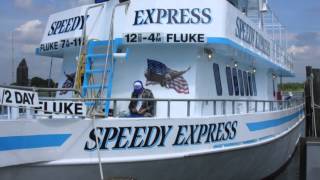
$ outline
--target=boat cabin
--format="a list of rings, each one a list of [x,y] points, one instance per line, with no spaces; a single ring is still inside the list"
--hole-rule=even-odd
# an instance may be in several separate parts
[[[156,99],[177,100],[170,103],[170,116],[175,117],[185,116],[187,112],[195,116],[202,116],[216,114],[245,113],[253,109],[260,109],[268,105],[247,104],[247,101],[276,101],[278,78],[293,76],[291,56],[276,41],[276,35],[271,36],[261,25],[263,19],[259,20],[258,24],[253,21],[249,14],[254,8],[259,14],[266,13],[259,7],[266,6],[265,2],[246,0],[207,0],[199,2],[188,0],[182,8],[168,0],[155,1],[137,0],[120,2],[116,0],[111,0],[106,2],[83,6],[50,15],[42,41],[37,51],[38,55],[54,57],[63,59],[62,72],[59,82],[59,88],[75,87],[81,91],[82,97],[91,98],[130,98],[133,90],[133,83],[137,80],[143,81],[143,86],[151,91]],[[115,103],[108,101],[103,103],[103,111],[113,111],[113,115],[124,116],[129,113],[128,106],[130,101],[122,100]],[[156,105],[156,117],[164,117],[168,116],[168,103],[159,101]],[[57,94],[57,98],[68,98],[77,97],[76,93],[63,91]],[[207,101],[187,101],[187,100],[228,100],[219,102]],[[88,107],[94,102],[87,103]]]
[[[293,76],[292,57],[287,53],[282,29],[264,1],[252,0],[151,0],[135,0],[127,1],[111,0],[101,2],[97,2],[50,15],[41,43],[36,51],[38,55],[62,59],[61,72],[58,89],[50,89],[58,92],[54,98],[38,97],[36,92],[1,87],[2,105],[8,106],[8,115],[16,115],[0,121],[0,168],[1,180],[18,179],[100,179],[163,179],[198,179],[203,176],[209,179],[262,179],[277,171],[290,159],[300,138],[304,136],[304,104],[300,101],[283,101],[277,95],[277,83],[280,78]],[[18,113],[22,109],[27,109],[25,113]],[[133,111],[146,111],[139,114]]]

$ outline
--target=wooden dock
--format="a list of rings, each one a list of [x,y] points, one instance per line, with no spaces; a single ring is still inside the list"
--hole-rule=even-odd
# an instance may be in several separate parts
[[[305,103],[305,137],[301,138],[295,152],[288,162],[285,165],[272,175],[266,178],[268,180],[319,180],[320,174],[320,69],[315,69],[310,66],[306,66],[306,77],[304,93]]]

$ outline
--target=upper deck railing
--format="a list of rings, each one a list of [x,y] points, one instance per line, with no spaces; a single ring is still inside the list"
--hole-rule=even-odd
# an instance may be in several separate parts
[[[219,99],[147,99],[125,98],[109,98],[111,99],[85,98],[40,98],[40,100],[45,101],[55,101],[86,102],[90,102],[94,101],[98,103],[102,101],[103,102],[110,101],[113,105],[112,112],[108,117],[117,118],[130,118],[129,113],[123,113],[123,109],[117,109],[117,104],[120,102],[127,102],[140,100],[141,101],[150,101],[154,102],[155,106],[161,103],[165,103],[166,115],[160,117],[156,112],[154,117],[158,117],[171,118],[173,110],[172,106],[176,103],[179,103],[179,106],[185,108],[181,111],[183,115],[178,117],[197,117],[220,116],[243,114],[255,113],[270,112],[284,110],[300,106],[303,106],[303,99],[294,99],[283,101],[255,100],[241,100]],[[54,115],[61,115],[57,118],[82,118],[91,117],[95,115],[105,118],[104,113],[98,114],[97,113],[84,115],[73,115],[40,110],[36,108],[24,108],[12,106],[0,106],[1,112],[0,119],[12,119],[12,117],[16,117],[17,119],[24,118],[32,118],[34,119],[46,117],[47,118],[54,118]],[[208,114],[202,114],[203,104],[210,104],[212,111]],[[20,114],[14,116],[11,114],[9,114],[13,112],[12,109],[19,109],[17,112]],[[50,114],[35,114],[34,111],[42,111]],[[192,107],[196,107],[196,106],[200,107],[200,111],[192,111]],[[242,107],[239,110],[239,105]]]
[[[94,103],[92,105],[85,107],[86,111],[82,114],[66,114],[59,112],[54,112],[34,106],[30,107],[14,105],[0,105],[0,119],[18,119],[25,118],[29,119],[46,118],[86,118],[96,116],[107,118],[104,112],[99,113],[92,111],[95,104],[108,103],[112,104],[111,111],[109,111],[109,117],[118,118],[126,118],[130,117],[128,106],[131,101],[153,101],[155,114],[154,117],[169,118],[178,110],[180,113],[179,117],[196,117],[219,116],[254,113],[269,112],[284,110],[295,107],[303,106],[304,102],[303,95],[299,96],[294,96],[287,100],[282,101],[264,100],[250,100],[246,99],[242,100],[238,99],[166,99],[162,98],[160,99],[154,98],[150,99],[134,98],[65,98],[39,97],[39,100],[43,102],[58,102],[83,103],[83,107],[86,102]],[[65,91],[80,93],[76,90],[71,88],[67,89],[63,88],[40,88],[16,86],[4,86],[0,85],[1,88],[7,88],[23,90],[31,90],[35,92],[44,91],[50,92]],[[159,106],[161,110],[166,110],[166,114],[162,115],[157,112]],[[211,108],[210,113],[203,113],[204,109],[208,109],[208,107]],[[118,106],[118,103],[122,103],[126,101],[125,106]]]
[[[266,33],[270,37],[268,37],[271,42],[271,57],[273,63],[277,64],[291,72],[293,71],[293,54],[289,51],[288,42],[289,35],[286,26],[282,25],[279,19],[269,6],[265,0],[254,0],[256,1],[248,0],[227,0],[231,4],[236,7],[240,11],[247,16],[256,27],[259,30]]]

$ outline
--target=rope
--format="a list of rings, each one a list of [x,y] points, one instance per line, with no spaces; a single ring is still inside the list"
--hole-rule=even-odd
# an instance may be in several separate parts
[[[107,74],[108,63],[109,59],[110,49],[111,47],[111,55],[112,53],[111,59],[111,63],[112,69],[114,65],[113,48],[113,30],[115,9],[119,6],[123,5],[124,4],[128,4],[131,2],[129,1],[130,2],[121,3],[117,5],[114,7],[113,8],[111,20],[109,35],[109,41],[108,41],[106,57],[104,68],[104,73],[103,71],[101,86],[96,95],[95,93],[94,96],[95,97],[99,98],[103,94],[105,87],[105,81]],[[101,148],[97,147],[97,151],[99,162],[99,167],[101,180],[104,180],[104,176],[103,172],[101,158],[100,149]],[[89,113],[97,112],[97,109],[100,103],[97,99],[94,104],[90,109],[88,113],[91,114]],[[93,121],[92,121],[96,136],[95,137],[96,143],[98,147],[98,145],[97,128],[95,124],[95,120],[96,116],[97,115],[93,114]],[[94,81],[94,77],[92,75],[92,81]]]
[[[81,40],[80,44],[81,44],[79,52],[77,70],[76,69],[75,86],[77,90],[81,92],[81,88],[82,84],[81,82],[81,78],[84,73],[85,63],[87,41],[86,31],[87,27],[86,29],[87,24],[86,24],[89,10],[98,7],[102,7],[102,9],[104,8],[104,4],[102,3],[100,4],[98,4],[88,7],[86,10],[84,18],[84,26],[82,30]],[[81,94],[80,95],[81,97]]]
[[[107,75],[107,69],[109,56],[110,52],[110,48],[113,48],[113,23],[115,11],[116,7],[117,7],[124,4],[125,3],[121,3],[117,5],[113,8],[113,9],[109,34],[109,39],[107,47],[107,55],[104,68],[104,72],[102,76],[102,81],[101,86],[96,95],[95,92],[96,91],[92,92],[91,96],[96,97],[101,97],[105,87],[105,79]],[[85,41],[86,37],[85,34],[86,29],[86,25],[87,9],[85,17],[85,23],[83,32],[82,37],[82,46],[80,47],[79,58],[80,58],[78,64],[76,76],[76,84],[77,82],[76,88],[80,88],[81,84],[81,77],[84,72],[84,59],[85,55],[83,49],[86,45]],[[96,136],[95,141],[98,146],[97,128],[95,122],[96,115],[93,113],[97,111],[97,109],[99,101],[95,101],[94,105],[89,109],[88,113],[90,116],[91,112],[93,114],[93,118],[92,125],[95,131]],[[99,161],[99,165],[100,175],[101,180],[104,180],[104,176],[103,172],[101,158],[100,149],[101,148],[97,147],[97,152]],[[88,81],[93,81],[94,83],[94,76],[90,76]],[[113,67],[113,62],[114,58],[112,55],[111,61],[112,60],[111,64]],[[111,52],[112,53],[113,49]]]
[[[85,67],[85,52],[81,53],[80,54],[80,58],[79,56],[78,62],[76,74],[75,89],[76,89],[81,92],[82,90],[81,88],[82,84],[81,80],[83,75],[84,75]],[[81,49],[80,51],[82,51]]]
[[[315,109],[318,108],[318,104],[317,106],[314,102],[314,96],[313,81],[313,74],[311,74],[309,81],[310,79],[310,89],[311,99],[312,115],[312,121],[314,132],[315,137],[317,137],[317,132],[315,116]]]
[[[316,104],[314,104],[315,107],[313,108],[320,109],[320,106]]]
[[[93,115],[92,125],[94,129],[95,133],[95,139],[97,147],[97,151],[99,163],[99,167],[100,175],[101,180],[104,180],[104,175],[102,165],[101,158],[100,147],[98,147],[98,143],[99,145],[97,134],[98,134],[97,127],[95,123],[96,117],[95,119],[95,115]]]
[[[114,37],[114,21],[115,11],[117,7],[121,6],[126,5],[126,11],[131,2],[129,1],[125,1],[127,2],[123,2],[116,5],[113,9],[111,18],[110,31],[107,49],[107,55],[104,68],[104,74],[103,72],[101,87],[98,92],[98,97],[101,97],[105,88],[104,84],[107,83],[104,81],[108,78],[110,79],[108,80],[109,82],[111,77],[107,77],[108,60],[109,62],[110,62],[112,70],[110,70],[113,74],[114,64],[114,58],[113,54],[114,50],[113,47],[114,49],[113,35]],[[109,59],[110,49],[111,51],[111,59],[109,61]],[[104,112],[107,113],[109,113],[108,112]],[[107,98],[109,97],[104,97]],[[109,86],[108,88],[110,88]],[[107,93],[106,95],[108,95]],[[104,110],[106,111],[106,109]]]

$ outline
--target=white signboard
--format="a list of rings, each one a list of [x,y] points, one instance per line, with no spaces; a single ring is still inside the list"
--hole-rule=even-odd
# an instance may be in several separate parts
[[[51,42],[40,44],[40,49],[39,47],[40,52],[58,51],[59,50],[67,48],[77,47],[81,46],[81,38],[74,38],[70,39],[64,39],[52,42]]]
[[[114,24],[115,38],[122,38],[124,43],[207,43],[207,42],[220,44],[231,40],[245,47],[255,51],[266,57],[270,56],[272,50],[268,35],[263,32],[254,24],[240,11],[232,6],[228,1],[222,0],[207,0],[199,1],[185,0],[182,5],[175,3],[169,0],[157,0],[155,1],[145,1],[142,3],[139,1],[132,1],[129,8],[117,8],[115,14],[115,18],[114,22],[122,22]],[[163,34],[162,38],[148,38],[149,32],[155,32]]]
[[[38,49],[38,53],[41,55],[52,55],[52,53],[56,56],[61,57],[65,49],[71,50],[75,48],[79,48],[81,44],[81,39],[84,27],[86,27],[86,35],[88,39],[95,39],[104,40],[108,39],[108,34],[109,26],[108,22],[110,21],[113,5],[115,2],[107,2],[102,6],[98,6],[93,8],[89,8],[93,5],[88,5],[82,6],[75,8],[70,9],[50,15],[44,33],[41,43]],[[88,14],[86,15],[86,10]]]
[[[205,34],[189,33],[128,33],[123,35],[123,42],[126,44],[145,43],[206,43],[207,41]]]
[[[49,114],[65,115],[84,116],[86,115],[86,107],[84,103],[82,102],[62,101],[39,101],[39,107],[37,107],[35,113],[38,114],[51,115]]]
[[[0,101],[1,105],[15,106],[26,107],[32,107],[39,106],[38,94],[36,92],[19,90],[3,88],[0,88]]]

